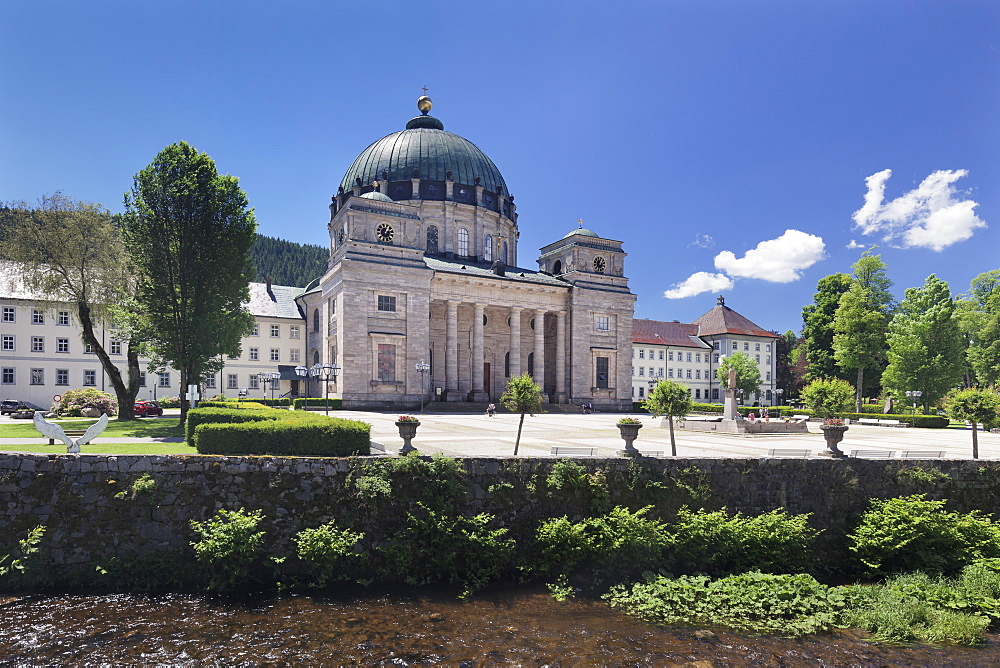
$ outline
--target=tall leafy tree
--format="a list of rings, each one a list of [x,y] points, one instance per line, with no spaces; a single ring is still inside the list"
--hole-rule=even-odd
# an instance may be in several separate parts
[[[661,415],[667,417],[671,444],[671,455],[676,457],[677,453],[674,429],[674,418],[686,416],[692,409],[693,405],[690,389],[684,385],[672,380],[660,380],[649,394],[643,405],[653,416]]]
[[[961,381],[965,346],[955,313],[955,304],[946,282],[932,275],[927,278],[923,287],[906,289],[904,298],[889,325],[887,338],[888,350],[888,364],[882,377],[883,386],[898,399],[902,399],[906,390],[919,390],[925,413]]]
[[[892,284],[886,273],[886,266],[879,255],[875,255],[869,250],[854,264],[850,288],[841,298],[834,320],[834,355],[838,365],[845,369],[853,369],[857,371],[855,410],[860,413],[864,389],[865,371],[884,364],[886,353],[886,333],[893,300],[889,290]]]
[[[751,395],[758,390],[762,381],[758,364],[744,352],[737,352],[722,358],[716,372],[720,385],[724,389],[728,389],[728,377],[729,369],[733,368],[735,372],[735,380],[736,388],[744,393],[744,401],[748,400]]]
[[[1000,397],[994,389],[967,388],[953,392],[948,398],[948,407],[950,415],[957,419],[971,422],[972,431],[972,453],[973,459],[978,459],[978,424],[982,422],[984,429],[989,429],[1000,420]]]
[[[784,397],[789,398],[797,395],[804,384],[802,377],[798,375],[798,368],[799,340],[795,332],[788,330],[775,342],[775,380],[778,387],[784,391]]]
[[[219,174],[212,159],[183,141],[164,148],[149,165],[135,175],[132,191],[126,194],[123,235],[139,274],[137,302],[141,316],[132,324],[147,336],[154,366],[170,366],[181,372],[181,422],[185,420],[188,402],[183,393],[188,384],[197,384],[206,375],[222,367],[222,355],[239,356],[241,338],[251,332],[255,319],[242,305],[249,300],[248,283],[254,276],[249,252],[255,237],[256,221],[236,177]]]
[[[961,326],[967,345],[967,360],[975,378],[970,380],[970,385],[973,380],[981,384],[995,387],[1000,381],[1000,270],[992,270],[979,275],[972,280],[968,293],[960,297],[959,301]]]
[[[35,207],[24,202],[10,203],[2,212],[4,234],[0,253],[18,266],[22,281],[32,290],[48,299],[72,304],[79,323],[83,342],[93,350],[114,390],[119,408],[119,419],[132,419],[135,398],[139,390],[140,374],[138,358],[140,345],[121,330],[121,340],[125,361],[125,374],[114,362],[95,328],[101,325],[109,325],[122,316],[118,308],[133,295],[135,282],[119,230],[111,214],[99,204],[76,200],[57,192],[41,198]]]
[[[517,433],[513,455],[518,456],[519,442],[526,413],[532,415],[542,412],[542,404],[543,398],[541,389],[527,372],[518,376],[510,378],[507,389],[500,398],[501,404],[511,412],[520,414]]]
[[[822,378],[844,377],[844,372],[836,363],[833,347],[834,332],[833,323],[841,299],[851,286],[851,276],[843,273],[836,273],[823,278],[818,282],[813,304],[803,307],[803,335],[806,359],[806,381]]]

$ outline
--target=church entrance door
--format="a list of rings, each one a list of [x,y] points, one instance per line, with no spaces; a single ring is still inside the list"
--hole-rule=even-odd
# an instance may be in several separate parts
[[[483,390],[490,398],[492,397],[491,390],[491,366],[489,362],[484,362],[483,381]]]

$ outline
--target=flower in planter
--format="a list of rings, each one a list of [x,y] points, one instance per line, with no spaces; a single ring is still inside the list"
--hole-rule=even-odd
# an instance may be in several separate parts
[[[641,424],[641,421],[639,419],[632,417],[624,417],[619,419],[617,424]]]
[[[844,424],[843,419],[837,418],[826,418],[823,423],[824,426],[843,426]]]
[[[418,422],[419,420],[415,416],[409,415],[399,415],[397,421],[398,422]]]

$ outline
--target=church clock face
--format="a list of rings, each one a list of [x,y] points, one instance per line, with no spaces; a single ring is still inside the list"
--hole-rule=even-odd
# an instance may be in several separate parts
[[[376,227],[376,236],[379,242],[384,243],[391,243],[394,233],[392,226],[383,222]]]
[[[593,263],[594,271],[598,273],[604,273],[606,269],[606,260],[602,257],[594,257]]]

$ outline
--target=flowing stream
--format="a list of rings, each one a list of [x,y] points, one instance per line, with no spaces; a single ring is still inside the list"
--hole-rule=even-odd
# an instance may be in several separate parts
[[[993,636],[980,648],[878,645],[849,634],[791,639],[737,635],[717,629],[654,627],[608,608],[601,601],[579,600],[559,603],[538,589],[514,589],[459,601],[443,593],[414,596],[377,595],[346,599],[291,596],[241,600],[194,595],[63,595],[0,599],[0,665],[269,665],[297,665],[596,666],[979,666],[1000,665],[1000,638]]]

